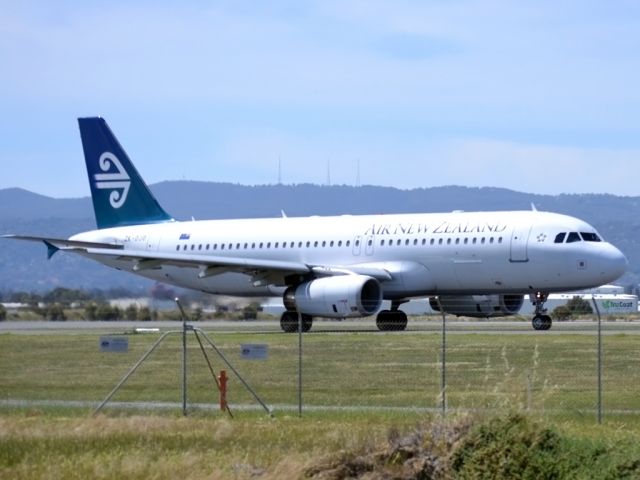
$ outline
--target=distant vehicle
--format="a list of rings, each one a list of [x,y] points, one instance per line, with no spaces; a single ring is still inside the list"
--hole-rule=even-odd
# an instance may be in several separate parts
[[[516,315],[523,304],[525,294],[530,294],[536,309],[532,323],[537,331],[551,328],[551,318],[545,314],[544,303],[550,293],[594,287],[612,281],[624,273],[628,261],[618,249],[603,240],[591,225],[571,216],[535,211],[519,211],[314,217],[191,221],[175,221],[158,203],[102,117],[78,119],[98,229],[64,239],[18,235],[4,235],[9,238],[44,241],[50,258],[58,249],[78,253],[112,267],[166,283],[210,293],[240,296],[282,296],[286,309],[280,320],[283,331],[298,331],[298,312],[304,332],[311,328],[313,316],[339,318],[377,315],[376,326],[381,330],[404,330],[408,319],[399,306],[414,297],[433,296],[432,304],[449,313],[477,317]],[[391,300],[390,310],[379,311],[383,299]]]

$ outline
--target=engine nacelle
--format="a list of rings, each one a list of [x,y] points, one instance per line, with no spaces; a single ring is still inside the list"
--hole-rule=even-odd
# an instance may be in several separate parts
[[[478,295],[456,296],[444,296],[440,297],[440,304],[445,313],[460,316],[477,317],[484,318],[514,315],[520,311],[524,301],[524,295],[510,294],[500,295]],[[429,301],[431,308],[435,311],[440,311],[436,297],[431,297]]]
[[[283,300],[286,309],[290,311],[296,311],[313,316],[319,316],[333,318],[360,317],[375,314],[379,309],[382,302],[382,290],[378,281],[372,277],[361,275],[342,275],[316,279],[296,286],[289,287],[285,292]]]

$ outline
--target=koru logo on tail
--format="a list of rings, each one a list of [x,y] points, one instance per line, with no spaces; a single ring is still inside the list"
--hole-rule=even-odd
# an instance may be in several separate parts
[[[99,164],[100,170],[107,173],[99,173],[94,175],[95,183],[95,187],[99,189],[107,189],[112,190],[109,196],[110,205],[115,209],[122,207],[126,200],[129,192],[131,182],[129,176],[118,158],[112,152],[104,152],[99,159]],[[109,172],[113,166],[117,172]]]

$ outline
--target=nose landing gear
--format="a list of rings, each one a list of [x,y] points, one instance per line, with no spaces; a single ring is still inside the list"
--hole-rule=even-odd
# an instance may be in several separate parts
[[[552,320],[550,316],[546,314],[547,310],[543,307],[548,297],[548,293],[536,292],[534,299],[531,300],[535,307],[535,312],[534,316],[532,320],[532,325],[535,330],[549,330],[552,325]]]

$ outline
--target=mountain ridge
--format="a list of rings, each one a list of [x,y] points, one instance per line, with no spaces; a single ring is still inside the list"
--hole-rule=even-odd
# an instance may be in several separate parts
[[[151,190],[168,213],[178,220],[280,217],[282,210],[288,216],[446,212],[456,210],[476,211],[531,210],[532,204],[538,209],[576,216],[594,225],[605,238],[620,248],[630,260],[629,272],[623,279],[623,283],[636,284],[640,279],[640,197],[624,197],[608,194],[574,194],[546,195],[525,193],[497,187],[438,186],[403,190],[394,187],[298,184],[294,185],[254,185],[193,181],[165,181],[150,185]],[[0,290],[42,290],[61,285],[76,288],[88,285],[103,287],[148,288],[150,283],[136,276],[116,271],[75,255],[57,254],[48,263],[42,245],[4,240],[0,252]],[[20,188],[0,189],[0,234],[15,233],[64,237],[96,227],[90,197],[52,198]]]

